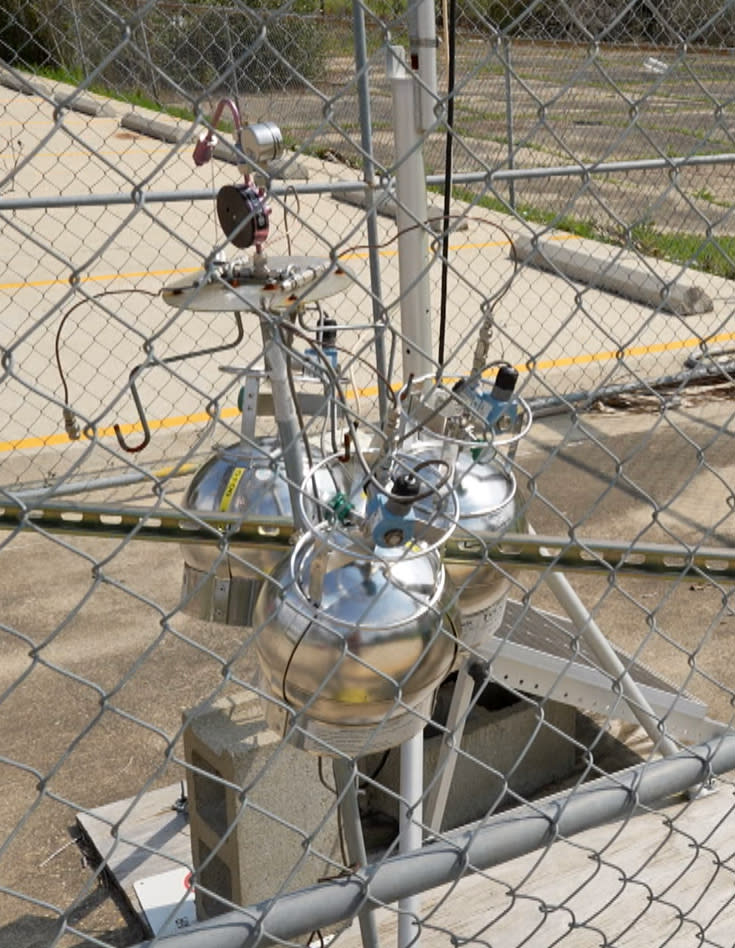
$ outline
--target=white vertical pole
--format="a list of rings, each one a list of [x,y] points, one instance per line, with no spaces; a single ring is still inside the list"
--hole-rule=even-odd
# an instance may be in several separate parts
[[[436,87],[436,40],[434,0],[409,0],[409,29],[411,40],[411,63],[426,89],[421,89],[413,75],[399,72],[392,79],[393,113],[396,168],[396,189],[403,374],[404,380],[429,374],[433,371],[433,343],[429,275],[428,238],[428,211],[422,133],[433,121]],[[405,854],[421,849],[423,841],[422,827],[423,815],[422,809],[424,750],[423,735],[422,731],[400,746],[399,852]],[[414,919],[420,918],[421,904],[420,895],[399,900],[398,948],[418,948],[420,930]]]
[[[428,211],[422,141],[417,129],[415,101],[416,85],[414,78],[405,74],[392,79],[393,109],[396,166],[396,188],[401,324],[403,337],[402,350],[404,379],[430,374],[432,370],[432,335],[428,265],[428,244],[427,231]]]
[[[402,744],[400,750],[400,791],[399,818],[399,853],[405,854],[422,849],[422,831],[423,757],[424,754],[423,731],[419,733]],[[398,937],[398,948],[417,948],[419,941],[419,928],[413,919],[420,917],[421,897],[417,895],[399,900]]]
[[[424,132],[432,126],[435,120],[435,109],[437,105],[437,72],[436,68],[437,52],[436,14],[434,0],[409,0],[408,12],[410,65],[421,81],[418,91],[417,126],[420,132]]]

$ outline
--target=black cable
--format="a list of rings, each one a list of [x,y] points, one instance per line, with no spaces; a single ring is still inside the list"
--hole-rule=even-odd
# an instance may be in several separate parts
[[[337,806],[337,824],[338,838],[343,867],[349,868],[349,863],[346,849],[342,821],[341,807]],[[332,786],[326,781],[323,771],[323,762],[324,758],[320,755],[318,759],[318,772],[319,780],[323,787],[338,797],[339,792],[336,786]]]
[[[456,0],[450,0],[449,9],[449,28],[447,110],[447,135],[446,139],[443,220],[441,285],[440,298],[440,318],[438,348],[438,360],[440,368],[444,363],[447,310],[448,280],[449,227],[452,172],[454,106],[454,100],[456,45],[455,41],[456,23]]]
[[[287,695],[287,679],[295,654],[313,625],[313,618],[307,622],[305,627],[299,635],[297,640],[294,645],[289,656],[282,676],[281,689],[282,698],[285,705],[291,706]]]

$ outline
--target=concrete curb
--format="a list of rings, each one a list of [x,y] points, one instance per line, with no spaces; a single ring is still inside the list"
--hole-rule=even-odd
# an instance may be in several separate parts
[[[685,284],[679,281],[680,271],[670,281],[655,273],[633,254],[622,251],[618,248],[582,239],[570,238],[564,243],[562,235],[537,238],[524,234],[514,238],[515,255],[518,259],[538,268],[602,290],[606,290],[637,302],[642,302],[656,309],[682,316],[697,315],[712,311],[714,303],[703,289],[693,284]]]
[[[124,129],[169,143],[179,145],[192,146],[199,136],[200,130],[192,127],[192,123],[184,120],[163,119],[151,117],[140,111],[132,111],[121,117],[120,126]],[[282,179],[309,179],[308,169],[302,164],[288,159],[270,162],[268,170],[271,177]],[[213,158],[234,165],[239,164],[232,145],[218,140],[213,151]]]
[[[151,137],[172,144],[186,144],[195,140],[194,131],[190,122],[170,120],[162,120],[151,117],[140,111],[132,111],[123,115],[120,121],[121,128]]]
[[[116,113],[115,109],[105,100],[86,93],[75,95],[73,87],[61,87],[70,89],[68,93],[62,92],[48,81],[34,77],[30,80],[22,78],[4,70],[0,70],[0,85],[25,95],[37,95],[44,96],[50,99],[57,105],[69,110],[95,117],[114,117]]]

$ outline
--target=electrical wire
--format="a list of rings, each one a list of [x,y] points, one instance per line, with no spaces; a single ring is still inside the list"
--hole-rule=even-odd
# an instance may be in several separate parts
[[[315,351],[330,382],[338,396],[338,402],[342,406],[345,418],[357,457],[366,474],[372,469],[365,459],[356,436],[356,427],[347,408],[347,400],[339,378],[327,356],[322,352],[320,348],[316,346]],[[310,343],[313,341],[307,334],[293,323],[289,323],[288,327],[291,332]]]
[[[452,179],[454,104],[455,71],[456,59],[456,0],[450,0],[449,9],[449,26],[448,33],[449,39],[447,85],[447,130],[445,154],[445,174],[444,187],[441,283],[440,298],[440,319],[438,341],[438,361],[440,366],[444,364],[447,311],[448,283],[449,219]]]
[[[331,347],[337,352],[350,357],[351,369],[356,361],[368,368],[384,386],[391,401],[393,409],[397,407],[397,397],[389,378],[385,375],[363,355],[335,342]],[[299,324],[304,334],[303,339],[313,344],[317,333],[321,326],[312,327],[306,324],[303,317],[303,313],[299,313]],[[359,405],[358,391],[351,377],[351,383],[355,392],[355,402]],[[395,330],[387,324],[384,328],[389,332],[395,334]],[[334,328],[338,333],[341,327],[337,324]],[[321,306],[317,303],[316,307],[321,313]],[[356,410],[360,415],[359,406]],[[320,347],[314,345],[315,350]]]
[[[337,806],[337,827],[341,858],[343,866],[349,868],[348,856],[347,855],[342,822],[341,807]],[[326,780],[323,770],[323,762],[324,758],[320,755],[318,758],[318,773],[319,781],[325,789],[336,796],[338,796],[338,790],[336,786],[331,786]]]
[[[127,288],[129,289],[106,290],[80,300],[64,312],[56,332],[54,345],[56,362],[64,394],[64,404],[69,407],[69,393],[66,377],[61,360],[61,338],[64,327],[68,319],[75,310],[85,304],[89,304],[105,297],[139,293],[155,299],[160,293],[137,288]]]

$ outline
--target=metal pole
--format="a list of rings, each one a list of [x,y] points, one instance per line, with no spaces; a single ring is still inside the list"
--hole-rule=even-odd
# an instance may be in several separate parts
[[[432,126],[435,120],[434,111],[438,102],[437,91],[436,53],[437,49],[436,16],[434,0],[409,0],[408,17],[410,65],[421,81],[417,89],[416,125],[418,131],[424,132]]]
[[[375,194],[375,169],[373,152],[368,60],[364,10],[360,0],[353,0],[353,27],[358,103],[364,178],[365,182],[366,222],[373,320],[375,327],[375,354],[378,377],[378,401],[381,424],[385,424],[388,409],[387,384],[387,362],[382,328],[385,322],[380,274],[379,240]]]
[[[271,385],[274,416],[282,449],[294,525],[297,530],[306,528],[300,513],[299,492],[306,476],[306,469],[304,453],[303,434],[296,413],[288,380],[288,368],[282,346],[277,339],[277,328],[268,322],[267,317],[261,316],[261,325],[264,347],[264,358]]]
[[[533,180],[563,177],[587,178],[591,176],[636,171],[659,170],[675,172],[683,168],[693,168],[735,164],[735,153],[701,155],[684,158],[650,159],[549,167],[502,169],[489,172],[458,172],[453,174],[453,184],[482,184],[489,187],[506,181]],[[94,207],[211,201],[217,194],[216,189],[187,189],[164,191],[148,191],[137,187],[128,191],[103,194],[79,194],[32,196],[21,198],[0,198],[0,214],[18,211],[84,207]],[[299,194],[325,194],[365,190],[369,187],[362,180],[330,182],[273,183],[269,190],[269,194],[281,196],[294,191]],[[433,174],[426,176],[425,184],[444,186],[446,176]],[[178,141],[182,134],[175,130],[167,140]]]
[[[586,608],[563,573],[553,570],[545,575],[545,581],[571,620],[580,635],[594,653],[603,670],[618,683],[622,696],[658,751],[665,756],[674,755],[677,751],[677,746],[665,733],[662,722],[658,718],[639,688]]]
[[[399,814],[399,853],[407,856],[421,849],[423,841],[422,828],[423,763],[424,755],[423,730],[403,743],[400,748],[400,791]],[[418,946],[420,929],[416,921],[420,918],[421,902],[419,895],[412,895],[400,900],[398,906],[399,911],[398,924],[398,947]]]
[[[660,721],[630,674],[626,669],[563,573],[553,569],[546,577],[546,582],[569,617],[580,635],[589,646],[603,669],[619,684],[622,696],[639,722],[662,755],[669,756],[677,752],[677,746],[663,732]],[[427,798],[426,813],[426,824],[433,832],[440,832],[457,758],[457,749],[461,744],[467,713],[472,697],[474,683],[469,671],[469,659],[459,670],[453,692],[446,726],[447,732],[440,748],[437,766],[438,777]],[[529,524],[529,532],[535,533]]]
[[[514,167],[514,131],[511,74],[511,46],[509,37],[504,37],[502,43],[505,59],[504,67],[506,102],[507,150],[508,154],[508,168],[512,171]],[[515,181],[512,176],[509,180],[509,203],[511,208],[515,209],[516,204],[515,191]]]
[[[166,948],[239,948],[267,932],[268,939],[285,941],[349,920],[363,907],[365,878],[369,878],[369,893],[376,904],[389,904],[452,882],[468,874],[489,869],[605,823],[628,818],[641,807],[653,806],[663,799],[708,782],[712,777],[735,769],[735,734],[730,732],[694,747],[682,750],[674,756],[645,763],[620,773],[584,784],[554,798],[495,815],[476,828],[454,833],[409,855],[390,858],[367,868],[361,877],[330,881],[220,916],[196,926],[191,932],[172,935],[165,940]],[[137,948],[154,948],[149,941]]]
[[[368,865],[357,796],[356,777],[354,764],[341,758],[335,758],[333,762],[333,770],[337,789],[341,799],[339,804],[342,818],[342,824],[348,856],[352,865],[362,868]],[[359,912],[359,922],[364,948],[380,948],[375,918],[371,909],[367,906]]]
[[[396,163],[396,183],[400,301],[402,336],[403,375],[405,379],[412,375],[416,377],[430,374],[432,370],[432,339],[426,227],[428,216],[424,163],[420,137],[417,132],[414,107],[415,79],[405,75],[392,79],[393,111]]]

